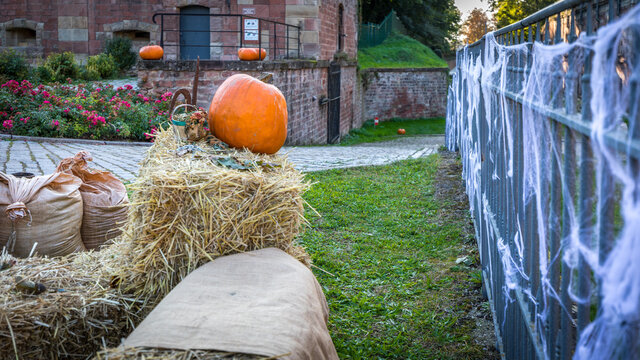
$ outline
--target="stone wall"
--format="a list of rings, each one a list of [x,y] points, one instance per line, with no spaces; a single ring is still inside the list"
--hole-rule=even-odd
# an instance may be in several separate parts
[[[201,61],[197,104],[207,109],[217,89],[225,79],[234,74],[241,73],[258,76],[264,72],[273,73],[273,84],[282,91],[287,101],[289,117],[287,145],[322,144],[327,142],[327,104],[321,105],[319,100],[327,95],[328,61],[249,62],[231,61]],[[138,73],[139,87],[144,90],[158,94],[168,91],[174,92],[181,87],[191,89],[195,68],[195,61],[144,61],[139,66]],[[357,79],[355,63],[343,62],[341,78],[341,106],[340,129],[341,135],[347,134],[352,128],[360,127],[363,122],[358,99]]]
[[[151,21],[155,13],[178,13],[186,6],[202,6],[208,8],[210,14],[245,14],[300,27],[300,58],[322,60],[331,60],[337,51],[337,37],[338,7],[343,7],[345,49],[349,59],[355,59],[357,35],[357,0],[135,0],[42,0],[38,1],[2,0],[0,4],[0,48],[15,47],[7,39],[15,38],[11,32],[35,31],[31,45],[15,46],[18,50],[34,56],[45,56],[53,52],[72,51],[81,60],[101,52],[105,39],[117,36],[133,37],[136,48],[148,41],[160,42],[160,26]],[[235,60],[240,38],[239,33],[210,33],[211,59]],[[260,37],[264,46],[284,54],[282,50],[286,45],[286,28],[281,25],[274,30],[272,22],[266,28],[262,28]],[[165,59],[172,60],[179,58],[179,31],[164,31]],[[210,17],[210,30],[240,31],[238,17]],[[166,16],[163,29],[179,30],[179,16]],[[290,29],[289,53],[297,57],[298,47],[295,31]],[[249,41],[242,45],[258,46],[258,42]],[[274,40],[274,31],[280,39],[277,45]]]
[[[377,116],[382,120],[398,117],[403,118],[417,118],[444,117],[446,113],[446,104],[448,81],[448,68],[410,68],[408,69],[367,69],[362,72],[361,76],[363,84],[363,97],[364,119],[370,119]]]

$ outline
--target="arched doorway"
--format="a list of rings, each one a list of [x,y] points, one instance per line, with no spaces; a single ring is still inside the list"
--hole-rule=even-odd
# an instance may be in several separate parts
[[[209,47],[210,39],[210,25],[209,8],[201,6],[187,6],[180,9],[180,58],[183,60],[194,60],[199,56],[201,60],[210,59],[210,51]]]

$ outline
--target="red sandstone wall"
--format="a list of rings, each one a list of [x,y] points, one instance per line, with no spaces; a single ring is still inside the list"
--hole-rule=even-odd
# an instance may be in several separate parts
[[[225,79],[236,73],[243,73],[258,77],[264,70],[274,74],[272,83],[282,91],[287,101],[289,115],[287,145],[324,144],[327,140],[327,105],[319,105],[320,96],[327,94],[327,85],[328,69],[327,65],[315,66],[291,66],[286,63],[278,65],[274,68],[258,69],[258,64],[247,65],[241,63],[245,70],[201,69],[198,94],[198,105],[207,109],[216,90]],[[142,68],[138,70],[139,86],[143,89],[157,93],[168,91],[174,92],[179,88],[184,87],[191,89],[194,72],[184,69],[179,71],[178,62],[173,64],[167,63],[152,66],[148,69]],[[343,136],[354,127],[360,127],[362,119],[359,102],[353,99],[358,95],[356,70],[356,66],[344,66],[342,70],[341,85],[341,114],[340,131]]]
[[[364,89],[363,99],[364,112],[363,117],[368,120],[377,116],[382,120],[396,117],[411,118],[445,117],[446,113],[446,102],[448,82],[448,69],[368,69],[363,73]]]
[[[344,46],[343,50],[350,59],[355,59],[357,55],[357,32],[358,16],[357,1],[331,0],[323,0],[319,9],[320,27],[319,37],[320,49],[320,59],[332,59],[334,55],[338,50],[338,9],[341,4],[344,9],[343,15],[344,29],[345,36],[343,40]]]
[[[37,37],[42,40],[40,54],[45,56],[52,52],[72,51],[82,58],[99,53],[105,38],[111,36],[111,30],[105,27],[125,21],[145,23],[144,29],[126,29],[148,31],[153,25],[151,20],[154,13],[161,12],[178,13],[181,7],[191,5],[207,6],[212,14],[241,14],[244,9],[255,9],[255,16],[302,26],[301,38],[303,56],[324,60],[331,59],[337,50],[337,32],[338,6],[342,1],[344,9],[345,50],[351,59],[355,59],[357,44],[357,0],[229,0],[229,6],[226,0],[60,0],[2,0],[0,4],[0,23],[21,18],[43,24],[42,34]],[[211,18],[211,29],[218,29],[222,27],[228,30],[237,30],[237,20],[227,19],[223,25],[221,20]],[[238,34],[227,34],[221,35],[211,34],[211,43],[223,42],[227,45],[237,43]],[[178,32],[165,34],[165,44],[169,45],[178,43]],[[178,48],[169,46],[166,50],[168,59],[176,59]],[[223,59],[228,60],[234,59],[235,49],[225,48]],[[165,23],[166,27],[178,28],[177,17]],[[151,41],[159,41],[158,29],[151,33]],[[273,28],[263,29],[263,38],[273,34]],[[280,40],[279,48],[284,47],[284,39]],[[269,47],[275,47],[272,41]],[[282,27],[279,32],[285,32]]]

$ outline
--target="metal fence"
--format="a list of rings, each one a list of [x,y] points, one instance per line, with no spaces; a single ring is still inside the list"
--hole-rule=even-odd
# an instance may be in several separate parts
[[[600,274],[595,274],[583,255],[573,264],[564,256],[565,242],[574,236],[586,247],[594,248],[599,265],[603,263],[611,251],[622,227],[620,196],[622,185],[616,182],[606,162],[594,155],[592,143],[591,88],[592,54],[587,48],[583,64],[572,64],[569,57],[559,63],[555,82],[548,92],[558,95],[552,103],[535,103],[523,96],[524,81],[533,69],[530,56],[516,56],[509,58],[503,69],[506,88],[481,84],[484,90],[474,94],[469,82],[475,79],[481,83],[486,78],[459,65],[470,59],[477,59],[482,67],[487,59],[487,36],[457,52],[457,68],[452,71],[452,84],[448,98],[447,143],[448,149],[461,151],[468,193],[480,194],[469,199],[481,258],[484,288],[490,301],[500,350],[507,359],[567,359],[576,356],[576,347],[582,333],[601,312],[603,297]],[[498,44],[508,46],[524,45],[522,54],[530,54],[534,42],[550,45],[575,42],[580,34],[595,35],[598,29],[613,21],[635,6],[637,1],[600,1],[566,0],[554,4],[520,21],[493,33]],[[526,182],[524,165],[527,152],[523,121],[524,111],[533,111],[549,124],[552,146],[543,150],[549,153],[556,151],[557,161],[549,161],[549,168],[541,169],[542,193],[525,195]],[[640,115],[637,104],[640,100],[639,69],[635,69],[629,85],[632,89],[625,136],[615,133],[605,133],[603,142],[621,156],[638,180],[640,157]],[[635,358],[637,349],[624,348],[628,342],[620,339],[620,358]],[[496,114],[506,109],[509,115],[502,122],[487,118],[487,113]],[[630,36],[631,46],[640,57],[640,37]],[[637,319],[630,319],[636,330],[631,342],[639,343]],[[573,205],[578,216],[576,227],[572,227],[570,219]],[[477,182],[468,179],[470,173],[477,170]],[[516,257],[521,260],[519,268],[509,263]],[[470,99],[478,96],[477,107],[471,108]],[[640,307],[640,298],[634,305]],[[467,144],[461,143],[466,135]],[[478,158],[469,159],[471,153]]]
[[[403,26],[398,19],[393,9],[383,20],[380,24],[367,23],[359,25],[359,32],[358,47],[363,48],[375,46],[381,44],[394,30],[397,31],[402,32]]]
[[[284,23],[241,14],[211,14],[157,13],[151,18],[154,24],[160,23],[160,46],[174,52],[181,59],[195,59],[195,57],[185,56],[189,50],[207,49],[205,56],[200,59],[237,60],[237,49],[244,47],[250,47],[268,51],[266,59],[300,59],[301,39],[300,27]],[[207,19],[202,29],[190,25],[200,19]],[[204,41],[192,41],[198,37],[205,35]]]

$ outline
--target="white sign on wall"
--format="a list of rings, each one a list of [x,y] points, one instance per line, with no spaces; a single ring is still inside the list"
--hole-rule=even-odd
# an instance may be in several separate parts
[[[259,40],[258,31],[245,30],[244,35],[244,40],[247,41],[257,41]]]
[[[247,41],[258,41],[259,39],[259,31],[258,33],[259,25],[259,20],[257,19],[244,19],[244,40]]]
[[[256,11],[256,9],[254,8],[243,8],[242,10],[242,14],[245,15],[255,15]]]

